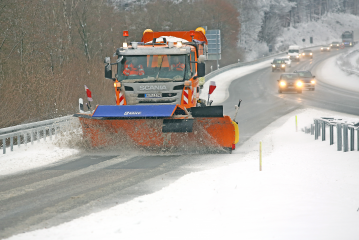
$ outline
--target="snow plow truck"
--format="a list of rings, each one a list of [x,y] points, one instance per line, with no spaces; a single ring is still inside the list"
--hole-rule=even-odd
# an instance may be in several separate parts
[[[116,105],[97,105],[93,112],[75,114],[81,122],[84,137],[94,149],[109,146],[124,145],[163,150],[169,149],[204,151],[220,148],[231,153],[239,139],[238,124],[229,117],[223,114],[223,106],[213,106],[203,99],[199,99],[200,89],[199,78],[205,77],[205,62],[208,42],[203,27],[195,30],[183,31],[155,32],[149,29],[144,31],[141,42],[124,42],[122,47],[115,50],[116,61],[112,64],[109,57],[105,57],[105,78],[112,80],[116,97]],[[124,36],[128,37],[128,31],[124,31]]]

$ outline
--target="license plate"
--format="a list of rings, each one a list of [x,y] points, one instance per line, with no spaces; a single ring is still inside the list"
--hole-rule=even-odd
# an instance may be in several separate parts
[[[145,98],[161,98],[162,96],[162,94],[160,93],[151,93],[149,94],[145,94]]]

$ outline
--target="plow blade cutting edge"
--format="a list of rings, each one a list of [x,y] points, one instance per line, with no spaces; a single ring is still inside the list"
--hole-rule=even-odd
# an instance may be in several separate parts
[[[183,115],[184,112],[176,105],[127,105],[123,106],[98,106],[93,114],[76,114],[81,123],[84,137],[90,144],[94,148],[100,148],[114,146],[130,146],[143,147],[156,150],[159,149],[173,149],[196,150],[220,148],[228,150],[232,150],[238,141],[238,128],[237,123],[233,122],[229,116],[223,116],[223,107],[219,106],[196,108],[192,108],[192,114],[187,115]]]

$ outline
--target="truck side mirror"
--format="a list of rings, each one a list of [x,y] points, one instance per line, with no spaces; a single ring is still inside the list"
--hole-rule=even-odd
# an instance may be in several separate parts
[[[197,76],[200,77],[204,77],[205,75],[205,63],[198,63],[197,66]]]
[[[105,78],[113,80],[112,79],[112,66],[109,64],[108,63],[105,67]]]
[[[199,62],[197,63],[204,63],[205,59],[206,61],[206,56],[205,55],[201,55],[199,56],[197,61]]]

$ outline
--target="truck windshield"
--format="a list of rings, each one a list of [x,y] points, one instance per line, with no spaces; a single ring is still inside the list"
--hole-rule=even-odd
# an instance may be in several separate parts
[[[119,81],[132,82],[145,82],[168,81],[182,81],[190,79],[191,75],[191,70],[189,64],[189,55],[137,55],[135,56],[123,56],[123,59],[118,64],[117,78]]]
[[[289,53],[299,53],[299,50],[293,49],[289,49]]]
[[[342,33],[342,38],[352,38],[352,34],[350,33],[344,33],[343,35]]]

